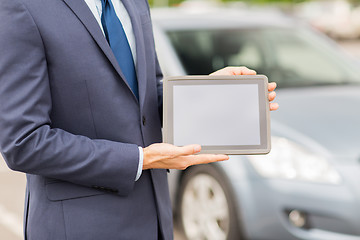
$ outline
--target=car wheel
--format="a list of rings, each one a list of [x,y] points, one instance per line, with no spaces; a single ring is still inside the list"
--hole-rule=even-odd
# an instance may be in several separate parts
[[[209,164],[192,167],[186,170],[182,179],[179,193],[178,212],[178,221],[185,237],[190,240],[238,240],[243,239],[241,233],[238,218],[237,218],[233,195],[228,183],[224,176],[220,172],[213,164]]]

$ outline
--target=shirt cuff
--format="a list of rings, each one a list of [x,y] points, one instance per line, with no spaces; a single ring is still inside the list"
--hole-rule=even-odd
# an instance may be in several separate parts
[[[138,168],[135,180],[136,182],[139,179],[142,173],[143,163],[143,148],[139,146],[138,148],[139,150],[139,161]]]

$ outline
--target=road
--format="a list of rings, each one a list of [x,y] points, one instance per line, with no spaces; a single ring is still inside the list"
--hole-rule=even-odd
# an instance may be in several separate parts
[[[24,199],[25,185],[25,175],[21,173],[14,172],[9,170],[6,165],[4,161],[0,155],[0,225],[0,240],[22,240],[22,220]],[[360,41],[347,41],[340,43],[342,47],[352,55],[360,59]],[[184,240],[180,236],[175,229],[175,240]]]

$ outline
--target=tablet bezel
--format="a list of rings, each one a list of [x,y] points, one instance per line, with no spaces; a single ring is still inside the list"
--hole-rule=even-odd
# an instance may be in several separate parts
[[[222,145],[202,146],[202,153],[228,154],[235,155],[262,154],[266,154],[270,152],[271,146],[270,121],[270,115],[268,95],[268,78],[263,75],[239,75],[235,76],[192,76],[170,77],[163,78],[163,95],[164,99],[163,106],[163,138],[165,143],[174,144],[173,127],[173,116],[174,112],[173,105],[173,87],[179,85],[213,85],[236,84],[255,84],[258,86],[259,106],[260,136],[260,145]]]

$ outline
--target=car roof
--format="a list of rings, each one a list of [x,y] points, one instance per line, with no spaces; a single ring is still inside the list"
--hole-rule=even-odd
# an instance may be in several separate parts
[[[151,15],[155,25],[165,30],[185,30],[198,29],[247,28],[264,28],[268,27],[289,28],[294,27],[294,24],[299,23],[295,19],[285,15],[279,11],[271,9],[245,9],[221,7],[217,7],[215,8],[194,9],[182,8],[158,8],[152,9]]]

